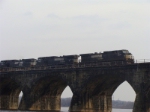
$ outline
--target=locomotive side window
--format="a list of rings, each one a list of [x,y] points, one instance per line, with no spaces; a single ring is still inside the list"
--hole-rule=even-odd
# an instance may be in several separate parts
[[[126,54],[130,52],[126,50],[122,52]]]

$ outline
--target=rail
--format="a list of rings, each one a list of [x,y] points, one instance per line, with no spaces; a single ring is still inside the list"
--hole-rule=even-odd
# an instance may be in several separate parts
[[[101,67],[116,66],[123,66],[128,64],[126,63],[121,62],[117,64],[116,63],[112,64],[111,62],[105,62],[103,63],[95,63],[81,64],[81,63],[74,65],[66,65],[52,66],[40,66],[26,67],[8,67],[0,68],[0,72],[4,72],[19,71],[23,71],[38,70],[50,70],[54,69],[52,70],[59,69],[64,69],[83,68],[88,67],[86,68],[91,67]],[[150,59],[142,59],[138,60],[134,60],[136,61],[134,62],[135,64],[142,63],[150,63]]]

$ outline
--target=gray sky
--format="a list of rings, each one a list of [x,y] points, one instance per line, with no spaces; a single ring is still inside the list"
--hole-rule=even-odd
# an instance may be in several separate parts
[[[127,49],[134,55],[135,59],[150,59],[150,49],[149,45],[150,39],[150,0],[56,0],[1,0],[0,5],[0,60],[9,59],[35,58],[43,56],[63,55],[72,54],[78,54],[87,53],[108,51],[110,50]]]

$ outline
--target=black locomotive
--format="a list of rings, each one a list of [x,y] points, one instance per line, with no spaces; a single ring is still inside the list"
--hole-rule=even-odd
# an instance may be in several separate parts
[[[2,60],[0,63],[0,67],[26,67],[43,66],[54,66],[67,65],[71,65],[71,66],[75,65],[92,64],[99,63],[97,64],[106,65],[113,65],[128,64],[132,64],[134,63],[134,59],[131,53],[127,50],[117,50],[113,51],[105,51],[102,53],[92,53],[76,55],[71,55],[57,56],[43,57],[39,57],[37,60],[33,58],[29,59],[15,60]],[[80,56],[80,60],[79,58]]]
[[[48,66],[63,65],[69,65],[78,63],[78,57],[80,56],[76,55],[65,55],[63,56],[59,56],[61,57],[56,56],[46,57],[39,57],[37,61],[37,66],[44,66],[47,65],[45,66],[49,65]]]
[[[116,50],[114,51],[105,51],[102,53],[98,53],[84,54],[80,54],[82,62],[81,60],[81,62],[86,64],[87,63],[98,63],[112,65],[128,64],[130,64],[134,63],[134,59],[131,53],[130,54],[128,50]]]
[[[90,53],[86,54],[80,54],[81,58],[81,63],[92,63],[99,62],[103,60],[103,59],[102,55],[103,57],[102,53],[100,53],[94,52],[96,53],[92,53],[88,54]]]
[[[16,67],[20,66],[21,62],[20,60],[2,60],[0,63],[0,67]]]
[[[31,59],[27,59],[17,60],[2,60],[0,63],[0,67],[28,67],[35,66],[37,62],[36,59],[32,58]]]

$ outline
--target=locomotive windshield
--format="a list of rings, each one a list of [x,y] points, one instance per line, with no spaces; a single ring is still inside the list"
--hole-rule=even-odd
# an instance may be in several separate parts
[[[129,59],[134,59],[134,57],[130,54],[124,56],[126,57],[124,58]]]
[[[130,52],[127,50],[123,50],[123,54],[124,53],[126,54]]]

